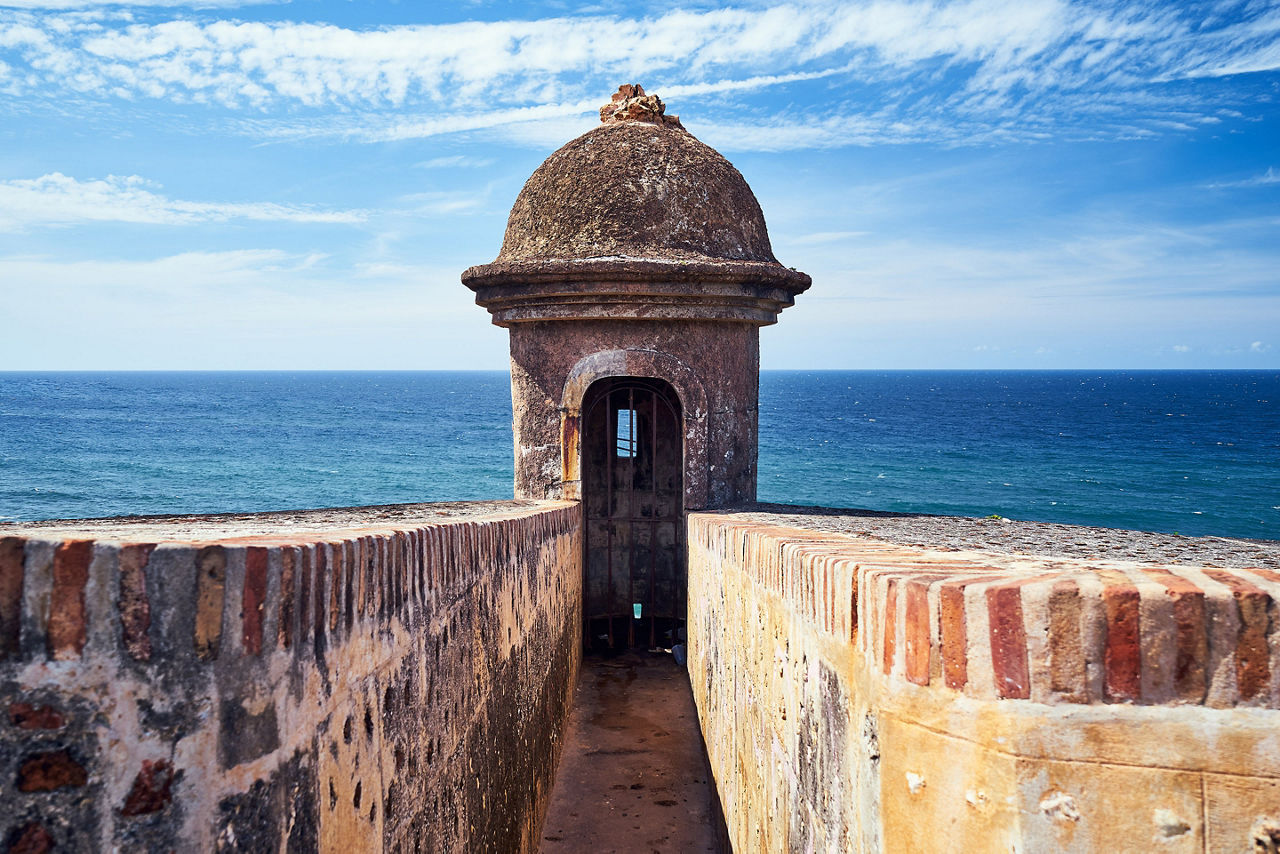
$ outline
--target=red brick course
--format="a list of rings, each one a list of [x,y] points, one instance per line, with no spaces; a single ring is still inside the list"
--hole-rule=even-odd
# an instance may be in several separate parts
[[[18,537],[2,537],[0,541],[0,661],[12,656],[17,656],[20,651],[20,635],[24,573],[25,540]]]
[[[118,563],[119,581],[119,608],[123,644],[132,658],[141,661],[149,660],[153,651],[149,632],[151,621],[150,602],[146,588],[146,570],[154,545],[148,544],[124,545],[120,550]]]
[[[245,576],[241,615],[243,648],[246,653],[256,655],[261,653],[263,645],[263,624],[266,600],[268,563],[268,549],[261,547],[249,547],[245,554]]]
[[[64,659],[80,657],[87,637],[85,595],[89,566],[93,556],[93,542],[88,540],[64,542],[55,551],[52,571],[53,579],[47,635],[49,652],[52,657]]]
[[[1235,574],[1220,569],[1204,569],[1205,574],[1229,588],[1235,600],[1240,621],[1240,627],[1235,650],[1235,665],[1238,692],[1241,699],[1247,701],[1257,699],[1270,685],[1270,670],[1268,633],[1276,616],[1275,602],[1265,591]]]
[[[24,759],[18,770],[17,785],[18,790],[25,793],[51,791],[63,788],[84,786],[88,779],[87,770],[64,749],[35,753]]]
[[[139,816],[161,811],[172,799],[171,787],[175,779],[174,769],[168,760],[144,760],[120,811],[123,816]]]
[[[925,688],[936,681],[951,690],[1003,699],[1038,699],[1085,703],[1117,702],[1143,704],[1209,702],[1209,662],[1226,658],[1234,664],[1235,695],[1221,696],[1231,685],[1214,687],[1214,705],[1240,703],[1280,707],[1280,697],[1272,686],[1274,634],[1280,630],[1280,613],[1273,584],[1280,583],[1280,573],[1262,569],[1189,568],[1001,556],[992,567],[979,554],[952,556],[846,535],[822,533],[738,519],[729,514],[691,514],[689,549],[703,549],[774,593],[816,629],[858,645],[874,657],[876,672]],[[1196,580],[1201,571],[1232,592],[1216,608],[1230,607],[1240,626],[1228,649],[1214,648],[1207,592]],[[983,583],[988,625],[986,637],[975,638],[968,623],[966,588]],[[1171,615],[1171,627],[1143,626],[1144,600],[1153,600],[1151,613]],[[992,674],[991,685],[974,684],[975,660]],[[1151,671],[1144,689],[1144,667],[1169,667],[1174,671]],[[1099,662],[1102,673],[1092,676],[1089,662]],[[1027,636],[1034,630],[1038,639],[1033,652]],[[1136,573],[1159,584],[1138,584]],[[833,595],[847,586],[850,595]],[[1036,605],[1027,611],[1028,595]]]
[[[1013,584],[991,587],[986,592],[989,620],[989,631],[992,667],[997,696],[1008,699],[1029,699],[1031,685],[1020,586]]]
[[[36,706],[26,702],[16,702],[10,704],[8,711],[10,723],[17,728],[27,730],[54,730],[59,729],[65,724],[65,719],[61,711],[53,706],[47,705]]]
[[[1139,701],[1141,694],[1141,653],[1139,616],[1140,600],[1138,589],[1129,583],[1113,583],[1104,587],[1102,595],[1106,619],[1106,637],[1104,663],[1105,671],[1105,696],[1109,702]]]

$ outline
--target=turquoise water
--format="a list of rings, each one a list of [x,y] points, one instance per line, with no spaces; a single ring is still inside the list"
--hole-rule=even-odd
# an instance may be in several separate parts
[[[761,376],[759,493],[762,500],[899,511],[988,515],[1196,534],[1280,538],[1280,372],[765,372]],[[256,372],[252,373],[0,373],[0,519],[21,520],[137,514],[246,511],[386,503],[511,497],[510,389],[506,372]]]

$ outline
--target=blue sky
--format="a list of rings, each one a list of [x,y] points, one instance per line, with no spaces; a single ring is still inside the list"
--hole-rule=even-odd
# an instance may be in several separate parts
[[[630,3],[625,6],[560,3],[212,2],[99,3],[87,0],[0,0],[0,369],[505,369],[507,340],[458,280],[462,269],[496,256],[509,208],[527,175],[557,146],[594,126],[597,108],[623,82],[640,82],[741,170],[761,200],[778,260],[812,274],[815,285],[761,335],[764,368],[1280,368],[1280,2],[1131,3],[957,2]]]

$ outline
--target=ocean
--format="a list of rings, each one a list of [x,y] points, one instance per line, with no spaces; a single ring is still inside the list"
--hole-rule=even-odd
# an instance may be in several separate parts
[[[761,376],[759,498],[766,501],[894,511],[1004,517],[1202,535],[1280,539],[1280,371],[764,371]],[[506,372],[159,372],[155,373],[0,373],[0,521],[148,514],[232,512],[511,497],[512,469],[510,390]]]

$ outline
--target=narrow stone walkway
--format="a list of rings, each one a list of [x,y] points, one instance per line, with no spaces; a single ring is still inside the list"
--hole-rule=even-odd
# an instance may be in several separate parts
[[[720,819],[686,672],[667,654],[630,652],[613,658],[585,657],[541,843],[542,854],[609,853],[724,852]]]

